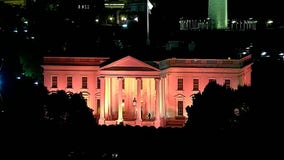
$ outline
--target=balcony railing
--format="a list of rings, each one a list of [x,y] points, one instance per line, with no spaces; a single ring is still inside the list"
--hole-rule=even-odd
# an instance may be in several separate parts
[[[227,58],[229,59],[181,59],[173,58],[164,60],[160,62],[159,67],[161,69],[165,69],[171,67],[183,67],[202,68],[240,68],[246,65],[251,62],[251,55],[248,55],[240,59],[233,59]]]

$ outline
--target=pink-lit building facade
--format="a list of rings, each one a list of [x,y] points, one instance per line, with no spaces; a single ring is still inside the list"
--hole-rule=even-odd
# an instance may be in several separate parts
[[[44,57],[44,63],[42,66],[44,70],[44,84],[50,92],[61,90],[74,93],[82,93],[88,105],[93,111],[94,116],[96,116],[100,125],[114,125],[122,123],[126,125],[131,125],[163,127],[182,127],[187,117],[185,107],[192,105],[192,95],[198,92],[202,92],[209,81],[215,81],[219,84],[228,86],[235,89],[240,85],[251,86],[251,74],[252,68],[251,54],[238,59],[187,59],[171,58],[159,61],[153,61],[150,63],[147,61],[142,61],[131,56],[127,56],[113,62],[109,63],[110,58],[106,57]]]

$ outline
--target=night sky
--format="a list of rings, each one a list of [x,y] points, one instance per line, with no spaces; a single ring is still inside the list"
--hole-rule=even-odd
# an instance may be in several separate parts
[[[278,19],[284,18],[284,16],[281,12],[282,6],[281,1],[277,0],[262,1],[248,0],[228,0],[229,18],[242,18],[246,17],[265,18],[269,17],[274,18],[280,18]],[[153,12],[161,12],[158,14],[176,16],[182,17],[181,16],[196,18],[207,17],[207,12],[208,0],[173,0],[175,1],[169,0],[151,0],[155,7],[154,6]],[[10,0],[0,0],[1,1],[12,1]],[[94,0],[97,1],[104,1],[102,0]],[[80,0],[85,1],[87,0]],[[143,1],[147,0],[140,0]]]
[[[56,16],[51,15],[47,16],[42,16],[35,11],[32,17],[39,22],[34,23],[30,23],[32,28],[31,32],[39,33],[40,50],[43,48],[44,52],[53,53],[61,52],[62,48],[66,47],[68,51],[76,53],[92,53],[97,50],[102,48],[103,52],[104,53],[112,49],[108,44],[112,44],[112,39],[120,39],[124,40],[129,44],[138,48],[144,47],[145,41],[145,17],[141,19],[140,23],[127,31],[117,31],[115,37],[111,37],[118,28],[110,28],[94,28],[98,26],[91,25],[88,22],[92,19],[88,17],[84,18],[80,17],[81,26],[70,25],[61,21],[64,16],[62,13]],[[205,19],[208,15],[208,0],[150,0],[154,6],[150,19],[150,31],[152,44],[154,44],[156,40],[157,45],[164,44],[167,40],[176,38],[174,33],[179,31],[179,18],[184,17],[190,19]],[[254,18],[258,20],[260,24],[269,19],[275,20],[275,22],[282,21],[279,25],[283,25],[284,19],[284,14],[281,13],[281,1],[276,0],[262,1],[244,0],[228,0],[228,19],[243,19]],[[2,22],[6,19],[6,23],[12,23],[11,16],[6,16],[9,14],[2,14],[0,9],[0,22]],[[280,34],[276,34],[277,38],[273,34],[267,38],[270,42],[275,41],[282,46],[281,42],[278,41]],[[100,48],[95,45],[95,42],[101,42]],[[261,42],[261,45],[267,43],[265,38],[262,38],[264,42]],[[193,37],[191,36],[183,35],[183,37]],[[103,0],[96,0],[96,2],[101,1],[105,1]],[[71,15],[65,12],[68,17]],[[45,2],[40,0],[39,0],[36,2]],[[49,2],[53,0],[45,0]],[[146,0],[142,0],[141,1],[146,2]],[[274,23],[278,25],[280,23]],[[101,44],[107,44],[105,46]]]
[[[241,0],[228,0],[228,4],[229,18],[248,17],[268,17],[270,16],[275,17],[279,17],[283,18],[284,17],[282,13],[281,12],[281,1],[273,0],[267,1],[263,1]],[[162,8],[168,11],[169,10],[173,10],[173,12],[167,12],[169,13],[164,12],[164,14],[173,14],[186,16],[193,17],[200,17],[207,16],[207,8],[208,0],[179,0],[171,1],[159,0],[153,1],[155,0],[152,1],[157,3],[157,8]]]

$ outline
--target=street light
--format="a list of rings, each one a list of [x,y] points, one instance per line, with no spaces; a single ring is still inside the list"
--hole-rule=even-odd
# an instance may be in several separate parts
[[[267,20],[266,25],[267,28],[273,27],[272,26],[274,22],[273,20]]]

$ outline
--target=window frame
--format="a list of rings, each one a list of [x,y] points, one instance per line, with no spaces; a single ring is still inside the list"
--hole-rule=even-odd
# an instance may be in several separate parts
[[[81,85],[82,89],[87,89],[88,87],[88,77],[86,76],[82,76],[82,85],[81,83],[82,87]]]
[[[178,91],[183,90],[183,78],[178,78],[177,81],[177,90],[180,90]]]
[[[51,77],[51,88],[58,88],[58,76],[54,75],[52,76]]]
[[[194,78],[193,81],[193,91],[199,91],[199,79],[198,78]]]

